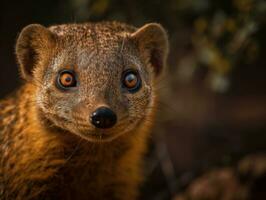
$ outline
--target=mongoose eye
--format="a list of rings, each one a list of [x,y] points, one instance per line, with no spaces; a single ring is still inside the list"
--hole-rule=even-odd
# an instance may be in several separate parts
[[[68,70],[64,70],[60,72],[59,72],[57,80],[57,86],[61,89],[68,89],[74,87],[78,86],[77,85],[77,83],[74,71]]]
[[[139,90],[141,86],[141,80],[139,75],[137,71],[135,70],[126,70],[123,74],[122,78],[122,82],[124,87],[128,89],[127,90],[131,92],[135,92]]]

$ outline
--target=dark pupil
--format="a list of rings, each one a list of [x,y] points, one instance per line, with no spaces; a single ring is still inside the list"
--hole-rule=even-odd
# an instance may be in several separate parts
[[[65,81],[69,83],[70,82],[72,81],[72,78],[70,77],[66,77]]]
[[[135,84],[136,78],[137,77],[133,74],[129,74],[126,78],[127,85],[128,83],[131,87],[132,84]]]

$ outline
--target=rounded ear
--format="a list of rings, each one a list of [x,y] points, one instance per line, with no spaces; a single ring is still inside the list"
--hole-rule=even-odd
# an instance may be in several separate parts
[[[157,76],[161,73],[166,64],[169,49],[168,38],[167,34],[165,30],[160,24],[154,23],[149,23],[140,28],[130,36],[137,42],[137,44],[141,55],[147,64],[151,66]]]
[[[16,53],[17,59],[20,65],[20,68],[23,79],[30,80],[32,79],[32,75],[34,68],[40,61],[46,57],[44,56],[48,56],[48,52],[54,47],[55,43],[55,37],[56,37],[53,33],[43,26],[38,24],[33,24],[25,27],[21,32],[18,38],[16,45]]]

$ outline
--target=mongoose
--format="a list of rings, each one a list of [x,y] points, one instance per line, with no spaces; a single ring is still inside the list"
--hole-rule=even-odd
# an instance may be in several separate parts
[[[139,183],[142,179],[142,156],[145,151],[154,117],[157,99],[156,83],[165,66],[168,50],[168,40],[166,32],[162,26],[156,23],[147,24],[139,28],[117,22],[101,22],[99,23],[67,24],[52,26],[47,28],[41,25],[33,24],[26,27],[21,31],[16,44],[16,53],[22,77],[25,81],[17,91],[0,102],[0,200],[7,200],[99,200],[137,200]]]

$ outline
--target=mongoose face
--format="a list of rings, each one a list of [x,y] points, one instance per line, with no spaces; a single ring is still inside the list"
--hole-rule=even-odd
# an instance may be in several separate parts
[[[70,133],[75,134],[90,141],[110,141],[123,134],[129,133],[140,126],[152,113],[155,106],[155,82],[164,67],[168,49],[167,37],[163,28],[157,24],[147,24],[139,29],[123,24],[111,22],[102,23],[74,24],[54,26],[47,28],[40,25],[31,25],[24,28],[18,39],[16,51],[22,75],[35,89],[34,98],[39,117],[49,122],[51,126],[56,126]]]

